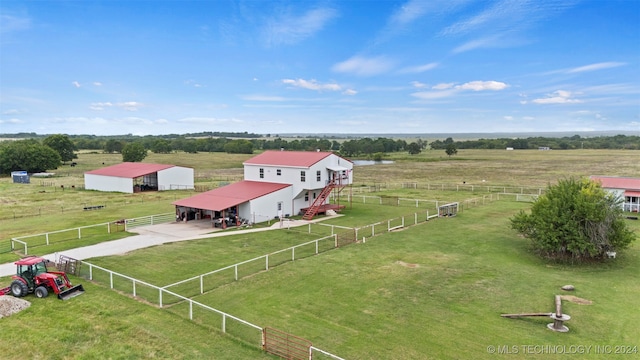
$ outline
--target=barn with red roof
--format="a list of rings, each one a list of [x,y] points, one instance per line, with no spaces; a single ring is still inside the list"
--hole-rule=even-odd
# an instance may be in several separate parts
[[[266,151],[243,162],[245,180],[174,202],[177,215],[188,220],[201,218],[224,219],[228,222],[235,223],[241,219],[253,223],[300,214],[306,219],[310,219],[317,214],[332,210],[339,210],[342,206],[330,203],[329,194],[341,191],[353,181],[353,163],[331,152],[279,151]],[[217,220],[219,224],[225,221]]]
[[[159,190],[194,189],[194,172],[193,168],[184,167],[173,165],[147,163],[129,162],[124,162],[119,164],[85,172],[84,176],[85,184],[85,189],[90,190],[107,191],[129,193],[154,190]]]
[[[640,212],[640,178],[619,177],[603,176],[591,176],[590,179],[597,181],[601,184],[602,188],[614,194],[623,200],[621,205],[624,211],[635,212]]]

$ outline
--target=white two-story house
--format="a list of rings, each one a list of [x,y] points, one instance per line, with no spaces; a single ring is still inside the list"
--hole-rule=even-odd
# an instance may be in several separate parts
[[[353,181],[353,163],[331,152],[279,151],[266,151],[243,162],[244,170],[244,180],[185,199],[174,202],[178,217],[185,213],[188,219],[195,218],[233,218],[237,215],[241,219],[246,219],[250,222],[259,222],[271,218],[278,218],[301,214],[306,219],[310,219],[316,214],[325,212],[329,209],[336,209],[340,207],[329,203],[329,194],[333,191],[340,191]]]

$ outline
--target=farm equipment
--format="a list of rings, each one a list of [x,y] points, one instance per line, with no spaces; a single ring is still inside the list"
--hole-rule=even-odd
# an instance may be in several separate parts
[[[13,281],[9,287],[0,289],[0,295],[11,294],[16,297],[23,297],[30,293],[34,293],[36,297],[41,298],[47,297],[52,290],[61,300],[66,300],[74,297],[80,295],[85,292],[82,285],[72,286],[65,272],[48,270],[47,266],[48,260],[40,257],[30,256],[15,262],[17,268],[16,275],[12,276]]]

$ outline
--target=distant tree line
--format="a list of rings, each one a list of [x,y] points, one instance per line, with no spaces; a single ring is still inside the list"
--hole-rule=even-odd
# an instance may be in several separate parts
[[[136,136],[130,134],[117,136],[75,135],[61,135],[38,136],[34,133],[0,134],[0,138],[25,138],[17,141],[0,141],[0,174],[18,170],[36,172],[57,168],[61,163],[71,161],[76,158],[75,151],[79,149],[102,151],[106,153],[121,153],[124,161],[138,162],[143,160],[149,151],[156,153],[168,153],[179,151],[190,153],[207,152],[221,152],[241,154],[248,154],[264,150],[333,151],[347,157],[363,157],[379,160],[387,153],[400,152],[405,151],[412,155],[420,153],[429,146],[435,150],[445,150],[448,156],[456,155],[458,149],[537,149],[541,147],[548,147],[552,149],[621,149],[640,150],[640,137],[623,135],[582,138],[578,134],[570,137],[554,138],[543,137],[483,139],[460,141],[455,141],[450,137],[443,140],[435,140],[429,144],[421,139],[410,143],[404,140],[381,137],[375,138],[366,137],[354,139],[343,138],[341,142],[326,137],[312,138],[298,138],[287,140],[277,136],[264,136],[246,133],[204,132],[186,135]],[[218,135],[234,135],[232,138]]]
[[[504,149],[508,148],[519,149],[537,149],[541,147],[547,147],[558,150],[583,149],[617,149],[640,150],[640,137],[623,135],[593,137],[585,138],[575,134],[574,136],[557,138],[547,137],[509,138],[486,139],[455,141],[449,137],[443,141],[437,140],[430,143],[431,149],[446,149],[448,144],[454,144],[457,149]]]

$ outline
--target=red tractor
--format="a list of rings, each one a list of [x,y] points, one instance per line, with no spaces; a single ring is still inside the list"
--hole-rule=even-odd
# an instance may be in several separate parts
[[[14,297],[23,297],[30,293],[34,293],[36,297],[41,298],[47,297],[52,290],[57,295],[59,299],[66,300],[82,294],[85,291],[82,285],[72,286],[66,274],[60,271],[48,271],[47,266],[48,260],[40,257],[33,256],[24,258],[16,262],[17,267],[17,271],[16,275],[12,276],[13,280],[9,288],[0,289],[0,295],[11,293]]]

